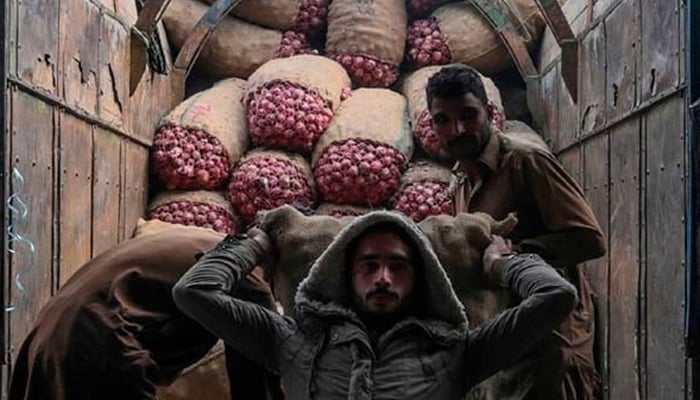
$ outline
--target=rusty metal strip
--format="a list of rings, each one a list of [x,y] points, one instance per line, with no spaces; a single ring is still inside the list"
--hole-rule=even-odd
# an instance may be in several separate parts
[[[558,1],[556,0],[536,0],[535,2],[542,12],[546,22],[553,34],[562,51],[561,62],[562,60],[561,74],[575,104],[578,98],[578,81],[579,59],[579,43]]]
[[[512,22],[515,17],[510,10],[510,8],[490,0],[471,0],[471,4],[484,16],[497,33],[509,52],[519,72],[525,81],[534,79],[538,76],[538,72],[530,55],[523,39],[518,30]]]
[[[137,30],[145,36],[148,36],[153,33],[158,23],[161,19],[165,11],[171,0],[148,0],[144,5],[133,28]]]
[[[145,70],[148,58],[147,51],[151,45],[149,37],[151,37],[171,0],[147,0],[139,14],[136,23],[131,29],[130,52],[131,60],[129,80],[130,90],[130,95],[134,93],[142,77]]]
[[[174,102],[173,106],[182,100],[185,94],[185,82],[202,50],[207,43],[211,35],[218,25],[234,7],[238,5],[242,0],[218,0],[207,11],[201,18],[186,40],[184,44],[181,48],[173,65],[171,80],[173,91],[173,98]]]

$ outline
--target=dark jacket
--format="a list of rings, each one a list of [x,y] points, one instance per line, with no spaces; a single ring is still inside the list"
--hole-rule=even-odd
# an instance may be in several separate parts
[[[415,224],[393,212],[374,212],[358,218],[343,229],[312,267],[308,276],[300,285],[296,298],[296,314],[294,318],[280,316],[253,304],[233,298],[227,294],[258,261],[263,249],[251,239],[237,240],[229,238],[201,259],[174,287],[174,297],[177,305],[187,314],[200,322],[229,345],[281,374],[288,400],[317,399],[410,399],[414,400],[459,399],[472,386],[499,370],[515,362],[564,319],[576,302],[576,290],[537,256],[515,257],[497,266],[500,283],[513,289],[525,299],[519,307],[508,310],[470,333],[464,311],[453,290],[428,241]],[[374,349],[364,325],[349,306],[351,296],[345,263],[345,250],[351,241],[372,225],[389,221],[406,231],[418,247],[424,273],[422,311],[400,322],[380,337]]]

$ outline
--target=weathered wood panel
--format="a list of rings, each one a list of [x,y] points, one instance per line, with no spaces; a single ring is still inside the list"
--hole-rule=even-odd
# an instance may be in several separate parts
[[[62,96],[68,104],[94,115],[97,111],[98,87],[98,54],[100,19],[99,9],[93,4],[86,0],[61,0],[60,30],[61,38],[59,45],[60,53],[60,79],[59,86]]]
[[[657,94],[677,86],[679,82],[679,67],[680,63],[679,46],[680,35],[678,6],[680,0],[639,0],[641,5],[641,29],[642,37],[640,66],[638,70],[640,82],[640,97],[643,102],[653,97]]]
[[[685,273],[684,267],[685,249],[684,203],[685,193],[683,176],[684,172],[683,158],[684,152],[684,100],[680,96],[664,102],[648,113],[646,117],[646,213],[646,286],[647,338],[646,348],[647,368],[647,387],[649,399],[683,399],[685,386],[684,321]]]
[[[92,155],[93,151],[92,126],[66,113],[59,113],[60,140],[59,208],[60,212],[59,221],[59,284],[64,284],[82,264],[88,261],[91,257],[92,226],[91,222],[92,206]]]
[[[634,108],[636,101],[637,45],[638,27],[636,23],[637,4],[635,0],[621,2],[605,21],[606,39],[606,57],[610,61],[607,66],[607,83],[606,87],[607,93],[606,99],[607,115],[609,120],[622,116]]]
[[[609,149],[609,133],[603,133],[585,142],[583,147],[584,183],[584,191],[606,239],[609,243]],[[609,300],[610,296],[609,289],[609,264],[608,253],[606,256],[586,263],[586,269],[596,296],[596,338],[598,354],[597,358],[602,371],[608,371],[609,338]],[[603,386],[608,387],[607,374],[603,372]]]
[[[113,12],[117,12],[117,4],[116,6],[117,1],[125,3],[129,2],[128,1],[114,0],[99,0],[99,4],[100,2],[104,7],[106,9]]]
[[[582,163],[582,155],[581,157],[582,147],[575,147],[563,153],[560,153],[558,157],[562,165],[565,169],[570,175],[579,185],[583,186]]]
[[[641,125],[639,119],[632,119],[611,131],[610,204],[610,304],[609,393],[609,399],[639,399],[639,363],[638,338],[639,315],[638,311],[640,237],[640,148]]]
[[[539,88],[540,107],[539,108],[539,119],[543,125],[543,134],[545,138],[551,141],[552,145],[555,149],[560,147],[558,120],[559,114],[557,94],[557,86],[559,78],[559,67],[552,69],[545,75],[541,78]]]
[[[594,20],[606,14],[616,3],[619,4],[619,0],[595,0],[593,10],[592,16]],[[635,0],[624,0],[623,2],[631,3]]]
[[[125,170],[122,194],[124,207],[123,211],[124,217],[124,225],[123,238],[127,238],[131,237],[137,222],[138,218],[143,216],[145,211],[147,199],[148,176],[147,172],[148,168],[148,149],[133,143],[125,142],[124,168]]]
[[[53,254],[54,198],[55,194],[54,181],[54,112],[50,106],[20,91],[13,91],[11,101],[12,112],[11,131],[11,166],[19,171],[24,179],[24,183],[20,188],[12,184],[12,193],[19,193],[27,207],[27,216],[23,221],[17,220],[17,214],[10,212],[10,224],[16,224],[16,232],[32,241],[36,250],[33,257],[29,247],[19,241],[11,245],[16,252],[10,256],[10,275],[12,279],[9,296],[16,309],[10,315],[10,348],[18,349],[29,330],[42,306],[48,301],[52,294],[54,261]],[[19,204],[15,202],[15,206],[22,210]]]
[[[606,92],[605,88],[606,72],[605,68],[606,64],[605,29],[604,25],[600,24],[590,32],[583,40],[581,44],[580,55],[580,85],[579,108],[581,133],[585,135],[603,126],[605,122],[605,98]]]
[[[121,160],[121,153],[122,141],[116,136],[107,131],[100,129],[94,129],[93,173],[94,177],[92,191],[93,200],[92,229],[92,255],[96,256],[116,244],[119,240],[119,226],[121,195],[121,171],[123,167]]]
[[[57,80],[58,40],[57,36],[59,16],[59,2],[43,0],[24,0],[18,3],[17,44],[17,61],[18,75],[21,79],[34,86],[39,87],[51,93],[56,93]]]
[[[99,58],[100,79],[99,104],[99,116],[109,123],[119,127],[124,126],[124,111],[129,100],[129,67],[130,63],[129,40],[129,32],[120,23],[110,16],[104,15],[100,35]]]
[[[578,106],[574,102],[559,72],[558,73],[558,90],[556,96],[559,104],[558,109],[559,116],[558,117],[558,147],[561,148],[568,146],[575,142],[580,137],[580,130]],[[560,72],[560,64],[556,69]]]

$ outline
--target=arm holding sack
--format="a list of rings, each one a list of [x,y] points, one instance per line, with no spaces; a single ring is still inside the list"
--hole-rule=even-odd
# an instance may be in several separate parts
[[[525,254],[517,255],[512,253],[512,244],[499,236],[494,236],[492,244],[484,251],[484,274],[487,282],[508,288],[524,298],[520,304],[485,322],[469,334],[466,353],[467,357],[467,375],[466,384],[470,387],[489,377],[498,371],[516,363],[565,319],[574,308],[578,300],[576,289],[541,258],[533,254]]]
[[[202,256],[198,261],[178,282],[173,289],[173,297],[177,306],[187,315],[198,322],[215,335],[221,338],[227,344],[253,361],[261,364],[274,371],[278,370],[278,354],[279,344],[296,331],[295,321],[258,305],[231,296],[232,290],[260,263],[272,252],[273,247],[269,238],[262,230],[252,228],[247,235],[228,236],[213,249]]]

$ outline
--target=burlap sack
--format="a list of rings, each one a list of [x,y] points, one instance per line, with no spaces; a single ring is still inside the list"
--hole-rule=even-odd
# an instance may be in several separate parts
[[[339,218],[321,215],[315,215],[307,216],[291,206],[283,206],[273,210],[260,212],[256,221],[260,228],[267,232],[277,249],[277,255],[275,263],[266,270],[266,278],[271,284],[275,297],[283,307],[285,315],[293,315],[294,299],[298,285],[308,272],[312,264],[331,242],[339,231],[348,223],[352,221],[354,217],[347,217]]]
[[[409,126],[407,102],[404,97],[387,89],[375,89],[363,88],[354,91],[351,97],[342,102],[325,133],[319,138],[312,155],[312,166],[314,166],[327,147],[333,143],[345,141],[349,139],[359,139],[384,144],[397,150],[403,154],[407,160],[411,159],[413,152],[413,136]]]
[[[168,125],[204,131],[217,138],[228,152],[231,165],[235,164],[242,156],[249,147],[249,139],[245,109],[241,101],[245,93],[246,82],[236,78],[232,78],[221,81],[211,88],[191,96],[166,115],[160,122],[160,126]]]
[[[419,223],[421,229],[431,241],[433,248],[448,276],[458,297],[465,306],[471,326],[477,326],[506,308],[513,302],[509,290],[491,287],[484,282],[482,273],[483,267],[482,263],[483,251],[490,244],[492,234],[507,236],[517,224],[517,219],[512,215],[502,221],[497,221],[485,213],[476,213],[472,214],[460,213],[456,217],[445,215],[431,216]]]
[[[338,63],[326,57],[314,55],[297,55],[288,58],[271,60],[262,65],[249,77],[247,95],[254,93],[259,88],[272,82],[281,81],[293,83],[305,88],[317,94],[330,103],[333,110],[337,109],[341,102],[342,89],[351,87],[351,81],[345,69]]]
[[[226,400],[231,398],[229,383],[225,360],[225,350],[222,342],[220,340],[206,356],[196,363],[185,369],[175,381],[170,385],[166,387],[158,387],[156,395],[158,400]]]
[[[459,64],[448,64],[450,65],[424,67],[409,74],[400,82],[400,91],[407,98],[410,118],[413,127],[417,126],[421,114],[428,109],[426,90],[427,83],[430,78],[444,67],[453,66]],[[503,113],[503,107],[501,95],[499,89],[491,79],[482,75],[481,77],[486,91],[487,99],[491,102]]]
[[[291,164],[298,169],[311,189],[314,198],[317,198],[318,193],[309,162],[300,155],[277,150],[259,148],[249,151],[241,161],[243,163],[256,158],[271,158],[281,160]]]
[[[453,176],[452,171],[444,166],[435,162],[426,160],[421,160],[411,164],[401,178],[401,184],[398,193],[410,184],[428,181],[442,183],[448,185],[452,182]]]
[[[276,57],[282,41],[282,32],[254,25],[234,17],[229,16],[223,19],[211,36],[199,57],[196,66],[205,71],[210,75],[218,77],[233,77],[246,78],[265,62]],[[172,0],[163,17],[164,22],[170,41],[177,51],[182,47],[190,33],[207,10],[208,6],[196,0]]]
[[[462,63],[475,67],[483,73],[490,74],[498,72],[511,65],[510,55],[495,31],[484,17],[471,4],[471,0],[454,3],[449,3],[437,9],[432,15],[436,20],[451,52],[453,62]],[[545,25],[544,20],[534,0],[504,0],[516,18],[513,23],[530,48],[534,47],[539,41]]]
[[[317,214],[322,215],[338,217],[339,216],[359,216],[367,213],[371,211],[376,210],[371,208],[351,205],[345,205],[333,203],[322,203],[316,210]]]
[[[139,218],[132,234],[132,237],[135,238],[144,235],[153,234],[172,229],[183,229],[192,230],[193,233],[200,231],[215,232],[214,230],[195,226],[188,226],[177,224],[173,224],[158,220],[146,220],[142,218]]]
[[[209,204],[217,206],[222,208],[228,212],[235,221],[238,218],[235,213],[232,206],[226,199],[222,193],[211,191],[175,191],[171,192],[164,192],[156,196],[151,202],[148,207],[148,212],[162,205],[174,202],[184,201]]]
[[[232,10],[232,14],[249,22],[265,27],[284,31],[292,27],[302,5],[302,0],[243,0]],[[202,0],[208,4],[214,4],[217,0]]]
[[[330,54],[358,54],[372,57],[380,61],[393,65],[399,65],[403,59],[407,30],[407,12],[404,0],[333,0],[329,7],[326,51]]]
[[[551,149],[542,137],[533,129],[523,122],[514,120],[507,120],[504,125],[503,133],[508,147],[516,149],[521,148],[526,150],[536,148],[544,152],[552,153]]]

